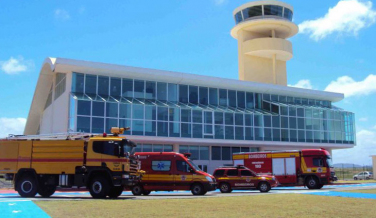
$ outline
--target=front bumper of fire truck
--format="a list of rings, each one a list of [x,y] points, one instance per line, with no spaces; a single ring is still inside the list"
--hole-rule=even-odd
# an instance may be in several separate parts
[[[122,185],[125,186],[133,186],[138,183],[141,179],[140,176],[136,175],[124,174],[122,176]]]

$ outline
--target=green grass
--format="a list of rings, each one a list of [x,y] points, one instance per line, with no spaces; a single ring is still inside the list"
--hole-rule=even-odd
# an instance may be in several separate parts
[[[352,190],[345,191],[343,192],[348,192],[363,193],[376,194],[376,189],[362,189],[358,190]]]
[[[53,217],[124,217],[128,216],[137,217],[221,217],[351,217],[373,217],[376,213],[375,200],[319,196],[315,196],[299,194],[263,194],[265,195],[245,196],[184,199],[129,200],[99,200],[77,201],[35,201],[36,204]]]

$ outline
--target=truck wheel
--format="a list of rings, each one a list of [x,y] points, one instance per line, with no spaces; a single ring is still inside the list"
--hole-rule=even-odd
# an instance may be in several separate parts
[[[205,193],[204,187],[200,184],[198,183],[196,183],[191,186],[191,191],[193,195],[204,195]]]
[[[54,194],[56,190],[56,186],[54,185],[40,185],[38,191],[39,195],[40,195],[45,198],[47,198]]]
[[[133,186],[132,190],[132,194],[136,196],[141,196],[139,195],[143,194],[144,191],[142,186],[140,185],[135,185],[137,186]]]
[[[35,197],[35,194],[36,196],[38,190],[37,185],[36,179],[32,176],[26,175],[27,176],[23,176],[17,183],[17,190],[20,196],[23,197]]]
[[[317,189],[319,185],[319,184],[316,178],[312,177],[309,177],[306,181],[306,186],[310,189]]]
[[[102,177],[94,177],[91,181],[89,187],[89,191],[92,197],[95,198],[106,198],[107,194],[108,196],[110,191],[109,188],[109,184],[108,180]]]
[[[112,187],[109,193],[109,198],[118,198],[122,193],[124,189],[124,187],[122,186],[115,186],[113,187]]]
[[[152,192],[150,191],[144,190],[143,193],[143,195],[147,196],[148,195]]]
[[[221,183],[220,185],[220,189],[221,193],[231,193],[232,191],[231,186],[227,183]]]
[[[259,191],[262,192],[269,192],[271,188],[269,183],[267,182],[261,182],[258,186]]]

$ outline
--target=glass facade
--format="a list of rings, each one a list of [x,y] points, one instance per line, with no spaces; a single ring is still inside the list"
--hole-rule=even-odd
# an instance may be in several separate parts
[[[235,23],[237,24],[244,21],[248,19],[263,17],[273,16],[274,17],[278,17],[286,19],[290,21],[292,21],[293,13],[290,9],[277,5],[257,5],[259,6],[254,6],[244,9],[243,10],[236,13],[234,17],[235,19]]]
[[[322,143],[355,144],[354,114],[331,105],[331,102],[312,99],[297,98],[289,96],[273,95],[262,93],[255,93],[238,90],[219,89],[214,87],[204,87],[187,84],[174,84],[168,83],[99,76],[87,74],[73,73],[71,95],[70,128],[77,131],[97,133],[108,132],[112,126],[132,127],[126,134],[147,136],[238,140]],[[76,121],[73,126],[72,120]]]

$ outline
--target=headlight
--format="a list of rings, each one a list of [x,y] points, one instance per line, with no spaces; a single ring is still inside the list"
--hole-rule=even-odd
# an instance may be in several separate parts
[[[206,177],[207,181],[212,182],[213,182],[213,179],[211,177],[207,176]]]
[[[129,175],[125,174],[123,174],[122,177],[124,179],[129,179]]]

